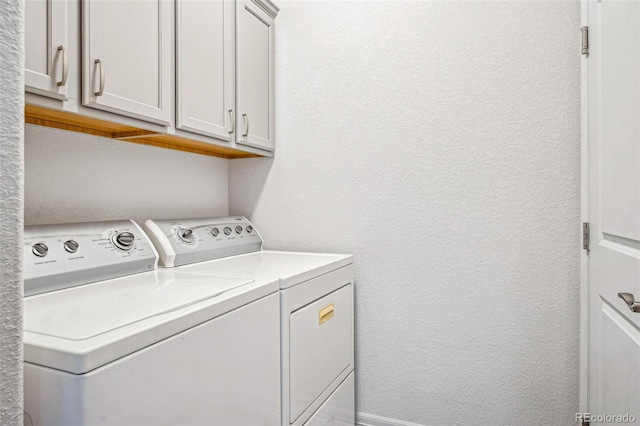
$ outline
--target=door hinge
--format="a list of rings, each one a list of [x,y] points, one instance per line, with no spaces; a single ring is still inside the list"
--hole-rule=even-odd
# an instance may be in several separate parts
[[[589,222],[584,222],[583,225],[583,249],[589,251],[590,245],[590,226]]]
[[[582,54],[588,56],[589,54],[589,27],[584,25],[581,29],[582,39],[582,51],[581,49]]]

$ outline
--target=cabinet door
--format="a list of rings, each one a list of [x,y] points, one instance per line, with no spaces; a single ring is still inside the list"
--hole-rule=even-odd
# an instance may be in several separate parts
[[[237,14],[237,107],[238,111],[237,122],[237,143],[268,150],[274,150],[274,18],[250,0],[239,0]]]
[[[83,29],[82,33],[83,51],[83,105],[165,125],[170,123],[172,108],[172,50],[173,2],[169,0],[131,0],[123,1],[83,0]]]
[[[27,0],[25,6],[25,36],[26,40],[25,77],[26,91],[37,94],[63,100],[67,100],[67,83],[69,54],[68,49],[67,0]]]
[[[176,32],[177,108],[177,128],[229,141],[235,129],[235,48],[235,2],[228,0],[221,1],[180,0],[176,1]]]

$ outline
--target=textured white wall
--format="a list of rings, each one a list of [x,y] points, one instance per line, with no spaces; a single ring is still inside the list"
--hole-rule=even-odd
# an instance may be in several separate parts
[[[23,214],[23,113],[24,96],[23,81],[24,44],[23,40],[24,24],[24,5],[22,0],[2,0],[0,4],[0,425],[13,426],[22,425],[23,397],[22,380],[22,242]]]
[[[35,126],[27,125],[25,136],[25,223],[33,224],[92,221],[131,218],[141,223],[150,218],[165,218],[223,216],[228,214],[228,160],[118,141],[82,134]]]
[[[411,2],[281,1],[277,25],[277,145],[276,158],[230,161],[230,212],[252,217],[271,248],[355,253],[356,271],[357,411],[429,425],[468,424],[499,425],[572,424],[578,406],[579,256],[579,5],[577,1],[483,1]]]

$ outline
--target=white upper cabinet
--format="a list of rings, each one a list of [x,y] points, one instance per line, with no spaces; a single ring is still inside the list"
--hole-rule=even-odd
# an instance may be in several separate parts
[[[177,128],[231,142],[235,128],[234,118],[235,114],[235,1],[227,1],[177,0],[176,5],[176,34]]]
[[[131,0],[123,1],[83,0],[83,16],[82,39],[83,49],[82,90],[82,101],[83,105],[116,113],[160,124],[168,125],[171,121],[173,96],[172,88],[173,6],[173,0]]]
[[[66,0],[27,0],[25,5],[26,13],[25,26],[26,48],[25,81],[26,91],[37,94],[63,100],[67,100],[67,80],[69,69],[68,32],[68,5]]]
[[[279,10],[270,0],[26,0],[26,91],[42,96],[27,95],[27,119],[53,127],[75,129],[121,139],[137,138],[137,142],[152,144],[165,143],[170,147],[232,158],[274,155],[274,54],[275,34],[274,22]],[[51,109],[63,114],[51,114]]]
[[[237,134],[236,139],[237,143],[271,151],[274,150],[274,46],[275,39],[274,28],[274,20],[278,10],[273,4],[249,0],[237,0],[237,56],[236,60],[237,74],[236,102],[237,106]]]

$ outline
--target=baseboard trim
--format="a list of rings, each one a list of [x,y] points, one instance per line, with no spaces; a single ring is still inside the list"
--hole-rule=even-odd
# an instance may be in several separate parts
[[[398,420],[383,417],[364,413],[356,413],[356,426],[424,426],[419,424]]]

